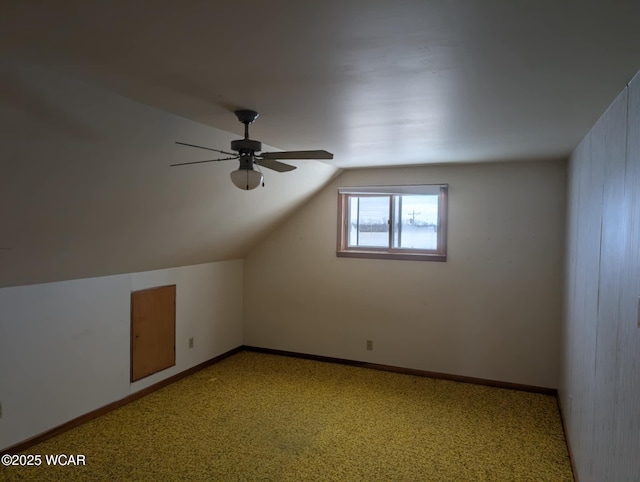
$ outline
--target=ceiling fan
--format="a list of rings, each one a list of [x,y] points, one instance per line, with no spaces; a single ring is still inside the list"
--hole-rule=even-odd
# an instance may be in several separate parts
[[[297,167],[281,162],[277,159],[298,160],[314,160],[333,159],[333,154],[323,150],[272,152],[261,152],[261,142],[249,138],[249,125],[257,119],[259,115],[256,111],[248,110],[235,110],[235,114],[239,121],[244,124],[244,139],[235,140],[231,142],[231,152],[180,142],[176,142],[176,144],[213,151],[231,156],[224,158],[171,164],[175,166],[239,159],[239,168],[230,174],[231,180],[236,187],[245,190],[256,189],[263,181],[262,173],[254,169],[255,165],[263,167],[279,172],[293,171]]]

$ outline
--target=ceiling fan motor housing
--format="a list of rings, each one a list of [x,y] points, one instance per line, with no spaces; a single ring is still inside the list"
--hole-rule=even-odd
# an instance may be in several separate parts
[[[261,142],[249,139],[241,139],[237,140],[233,140],[231,143],[231,149],[240,153],[240,154],[249,153],[253,154],[257,152],[261,151]]]

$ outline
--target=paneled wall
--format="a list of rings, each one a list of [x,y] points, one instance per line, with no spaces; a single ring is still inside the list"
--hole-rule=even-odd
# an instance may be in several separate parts
[[[640,223],[640,76],[636,78],[616,99],[573,153],[569,168],[568,221],[562,370],[560,394],[569,440],[580,482],[635,481],[640,480],[640,352],[640,329],[638,322]]]

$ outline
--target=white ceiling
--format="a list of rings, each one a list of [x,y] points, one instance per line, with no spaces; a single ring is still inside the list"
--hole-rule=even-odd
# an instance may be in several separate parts
[[[438,163],[565,158],[640,66],[640,1],[537,0],[422,0],[258,1],[152,0],[0,1],[0,287],[145,270],[239,257],[343,168]],[[294,161],[298,170],[281,174],[265,172],[267,186],[248,193],[235,189],[227,176],[234,167],[225,162],[169,169],[171,163],[211,158],[206,152],[174,145],[175,140],[224,149],[243,131],[231,111],[240,107],[258,110],[261,116],[252,127],[252,137],[281,150],[327,149],[335,154],[333,162]]]
[[[241,128],[230,111],[239,107],[255,109],[263,115],[253,129],[252,136],[285,150],[323,148],[335,153],[334,165],[346,168],[379,165],[565,157],[640,66],[640,1],[477,0],[351,0],[295,1],[232,0],[74,1],[54,2],[25,0],[6,3],[0,16],[0,37],[3,50],[25,52],[127,96],[166,111],[237,134]]]

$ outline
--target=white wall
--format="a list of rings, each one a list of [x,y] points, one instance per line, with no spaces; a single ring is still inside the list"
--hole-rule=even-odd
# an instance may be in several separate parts
[[[0,423],[0,449],[12,445],[128,395],[236,347],[242,345],[242,259],[155,271],[0,289],[0,402],[3,408]],[[130,379],[130,291],[168,284],[177,284],[176,315],[176,366],[131,384]],[[194,348],[188,349],[189,337],[194,337]]]
[[[638,299],[640,288],[640,75],[636,77],[616,99],[573,153],[569,170],[566,306],[564,319],[562,373],[559,393],[567,426],[567,433],[580,481],[640,481],[640,411],[640,328],[638,324]]]
[[[537,386],[556,387],[558,378],[565,208],[565,162],[524,162],[346,171],[247,255],[244,266],[244,344]],[[448,259],[447,263],[336,258],[337,187],[404,183],[449,183]],[[367,338],[374,340],[374,351],[365,350]]]

